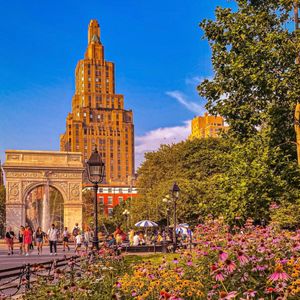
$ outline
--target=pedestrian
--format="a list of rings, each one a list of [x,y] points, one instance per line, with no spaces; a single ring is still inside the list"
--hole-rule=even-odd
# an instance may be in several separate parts
[[[78,223],[75,223],[75,225],[72,231],[72,235],[74,240],[74,244],[76,248],[76,236],[79,234],[80,230]]]
[[[25,252],[24,247],[24,232],[25,228],[24,226],[20,226],[20,229],[18,233],[19,249],[19,254],[21,255]]]
[[[68,251],[70,251],[70,248],[68,243],[69,243],[70,234],[67,227],[64,227],[64,230],[62,235],[63,239],[63,250],[64,252],[67,247]]]
[[[49,229],[47,234],[49,242],[50,248],[50,255],[53,255],[53,253],[56,257],[57,253],[57,247],[58,233],[58,229],[55,228],[55,224],[52,224],[50,229]]]
[[[29,249],[30,245],[32,242],[32,231],[30,229],[28,225],[26,225],[23,233],[24,245],[24,253],[27,257],[29,254]]]
[[[37,247],[38,253],[38,255],[42,254],[42,249],[45,236],[45,232],[42,231],[41,227],[38,227],[35,233],[35,239]]]
[[[11,227],[9,227],[8,226],[7,231],[5,235],[5,238],[8,250],[8,255],[12,255],[14,254],[13,251],[14,250],[13,247],[15,235],[15,233],[13,232]]]
[[[92,232],[90,228],[88,227],[86,231],[84,232],[83,237],[83,245],[84,243],[86,253],[87,253],[89,245],[90,239],[91,241],[92,233]]]
[[[32,240],[29,246],[29,250],[34,250],[33,242],[33,238],[32,239]],[[31,226],[29,226],[29,230],[31,231],[31,236],[33,237],[34,234],[34,232]]]
[[[82,234],[81,236],[80,232],[76,235],[75,240],[76,245],[75,248],[75,253],[79,254],[79,250],[81,249],[82,239]]]

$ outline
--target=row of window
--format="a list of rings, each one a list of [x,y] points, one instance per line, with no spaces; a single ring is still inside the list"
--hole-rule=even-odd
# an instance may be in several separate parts
[[[113,205],[113,198],[112,196],[108,196],[108,199],[107,204],[109,205]],[[118,204],[121,204],[124,200],[122,196],[119,196],[118,199]],[[104,198],[105,197],[101,196],[99,198],[101,204],[104,204]]]

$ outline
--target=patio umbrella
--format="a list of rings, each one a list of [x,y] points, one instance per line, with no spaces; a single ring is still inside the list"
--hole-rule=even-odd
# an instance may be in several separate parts
[[[178,234],[179,233],[187,235],[188,228],[187,227],[179,226],[177,227],[176,228],[176,233]]]
[[[138,222],[134,225],[137,227],[156,227],[159,225],[154,222],[149,220],[143,220]]]
[[[178,227],[188,228],[189,226],[189,224],[185,223],[181,223],[183,224],[178,224]]]

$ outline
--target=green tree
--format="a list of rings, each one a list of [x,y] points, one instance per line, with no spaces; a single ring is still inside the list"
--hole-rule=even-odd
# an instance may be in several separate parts
[[[161,146],[158,151],[147,153],[145,156],[146,160],[141,166],[138,171],[138,185],[140,197],[132,200],[130,209],[133,222],[143,219],[148,219],[158,221],[166,218],[166,213],[167,209],[166,205],[162,200],[165,196],[169,194],[173,183],[177,182],[181,189],[181,195],[178,204],[178,217],[180,221],[193,222],[199,218],[199,203],[203,197],[209,198],[214,197],[213,192],[209,189],[207,183],[212,176],[217,173],[222,172],[225,165],[222,162],[222,153],[228,150],[226,139],[196,139],[192,141],[188,140],[177,144]],[[173,206],[171,203],[170,209],[172,212]]]
[[[205,80],[198,86],[199,94],[207,99],[207,109],[212,113],[216,113],[225,117],[230,126],[232,133],[239,138],[248,138],[263,128],[268,128],[270,146],[274,147],[281,144],[284,149],[295,155],[295,148],[288,142],[296,140],[293,125],[295,104],[299,101],[300,87],[299,67],[295,63],[295,59],[300,50],[299,37],[290,30],[289,22],[291,18],[292,0],[236,0],[237,10],[218,7],[215,12],[216,20],[203,20],[200,25],[211,47],[214,76],[213,80]]]
[[[210,184],[210,188],[214,190],[215,198],[213,203],[208,203],[204,201],[200,203],[201,208],[204,214],[212,212],[216,215],[221,215],[225,217],[228,222],[233,223],[237,216],[244,221],[249,217],[259,222],[261,219],[270,220],[270,204],[274,202],[279,203],[294,203],[298,201],[300,194],[299,195],[300,174],[295,161],[284,161],[280,153],[279,147],[271,148],[268,145],[268,140],[263,134],[259,134],[248,139],[247,143],[239,142],[234,139],[231,140],[232,146],[230,151],[223,154],[227,165],[223,173],[216,174]],[[278,161],[278,168],[272,166],[274,161]],[[288,155],[284,159],[289,160]]]

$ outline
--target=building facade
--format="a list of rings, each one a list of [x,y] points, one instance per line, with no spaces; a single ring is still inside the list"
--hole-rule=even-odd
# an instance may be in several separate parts
[[[129,185],[124,185],[120,186],[116,185],[101,185],[98,190],[97,196],[98,198],[98,202],[102,208],[103,212],[106,216],[110,216],[112,214],[113,210],[114,207],[125,202],[129,199],[138,197],[138,193],[137,188]],[[94,188],[86,186],[84,190],[94,190],[92,189]]]
[[[224,131],[228,130],[228,126],[225,126],[223,117],[219,116],[212,116],[205,112],[204,116],[198,116],[193,119],[191,125],[191,134],[189,138],[192,139],[197,138],[218,137],[222,131]]]
[[[128,183],[128,178],[134,175],[134,135],[133,114],[131,110],[124,110],[124,96],[115,93],[115,75],[114,64],[105,60],[104,55],[104,48],[100,40],[100,28],[97,20],[91,20],[88,29],[88,45],[84,58],[78,62],[75,72],[75,93],[72,100],[72,112],[68,114],[66,121],[66,132],[60,136],[60,147],[61,151],[69,151],[82,152],[85,162],[90,156],[96,146],[105,163],[105,183],[125,185]]]

